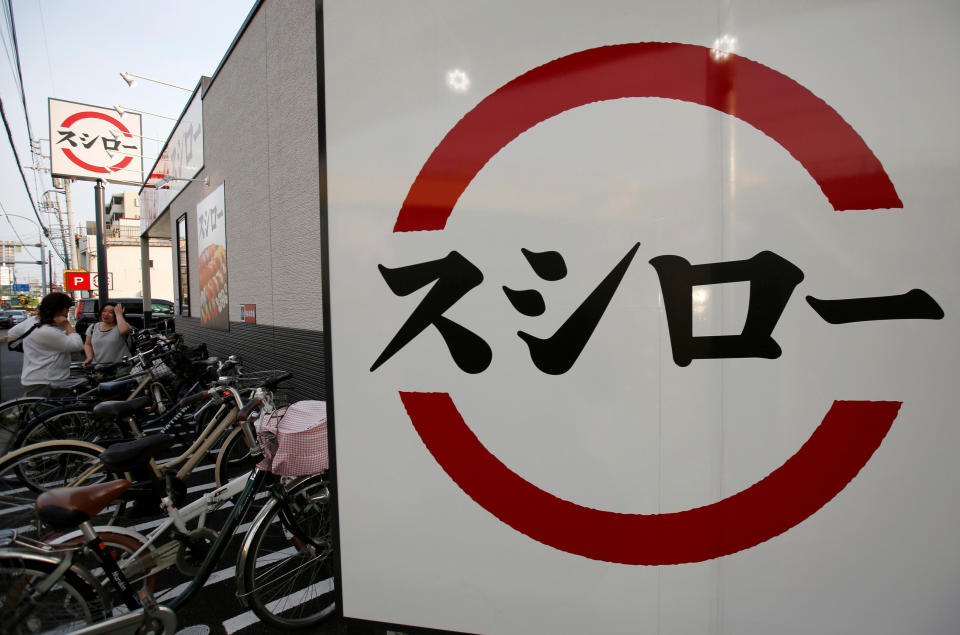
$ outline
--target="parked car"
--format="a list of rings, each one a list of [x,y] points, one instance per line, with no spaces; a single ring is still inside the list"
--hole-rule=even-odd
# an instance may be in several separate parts
[[[76,321],[75,326],[77,332],[84,335],[90,324],[100,321],[99,298],[84,298],[76,301],[75,310]],[[175,332],[174,308],[172,302],[165,300],[151,299],[152,328],[169,332]],[[143,303],[142,298],[110,298],[107,302],[121,304],[124,309],[124,316],[127,322],[136,329],[144,328]]]
[[[0,311],[0,328],[11,328],[14,324],[12,316],[10,315],[8,311]]]
[[[13,320],[13,324],[18,324],[23,321],[27,319],[28,315],[27,311],[19,309],[14,309],[7,311]]]

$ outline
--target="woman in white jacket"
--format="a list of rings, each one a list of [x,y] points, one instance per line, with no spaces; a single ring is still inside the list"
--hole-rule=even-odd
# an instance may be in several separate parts
[[[73,302],[69,295],[55,291],[45,296],[39,304],[38,314],[35,320],[25,320],[8,331],[7,335],[12,340],[33,329],[23,341],[24,356],[21,375],[21,382],[27,396],[48,396],[52,394],[51,382],[70,379],[71,353],[84,350],[81,336],[75,332],[67,317],[67,313]]]

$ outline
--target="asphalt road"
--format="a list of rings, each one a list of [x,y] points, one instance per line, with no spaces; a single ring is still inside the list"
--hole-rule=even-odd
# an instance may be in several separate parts
[[[237,633],[241,635],[278,632],[260,623],[252,612],[243,609],[236,597],[235,574],[237,552],[242,539],[242,533],[256,515],[257,507],[250,512],[240,528],[240,535],[235,535],[218,566],[198,596],[178,613],[178,635],[202,635],[208,633],[222,635]],[[2,374],[0,385],[0,402],[21,396],[23,389],[19,382],[22,354],[10,352],[4,344],[0,349],[0,370]],[[313,632],[322,635],[383,635],[385,631],[368,627],[348,626],[334,615]],[[164,597],[173,598],[191,579],[174,569],[157,576],[155,593],[162,603]],[[188,500],[192,501],[204,492],[213,488],[213,462],[199,465],[186,484],[189,488]],[[229,515],[229,509],[220,509],[207,519],[207,526],[217,530]],[[155,517],[139,523],[123,522],[147,535],[158,522]],[[5,342],[6,330],[0,330],[0,342]]]

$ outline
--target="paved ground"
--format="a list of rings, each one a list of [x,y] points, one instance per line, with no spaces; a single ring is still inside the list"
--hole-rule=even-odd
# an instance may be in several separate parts
[[[278,632],[264,627],[251,612],[243,610],[235,596],[235,572],[236,554],[240,541],[239,536],[234,538],[228,550],[221,559],[221,565],[213,574],[202,592],[186,607],[178,615],[179,626],[178,635],[200,635],[209,634],[223,635],[236,633],[240,635]],[[8,351],[5,345],[6,331],[0,329],[0,370],[2,377],[0,384],[0,402],[22,396],[23,389],[19,382],[22,354]],[[386,631],[369,627],[347,626],[341,619],[333,617],[314,632],[320,635],[384,635]],[[212,463],[198,466],[195,477],[188,484],[195,495],[213,487],[212,479],[204,478],[208,471],[212,475]],[[187,580],[178,572],[157,580],[157,589],[173,589]],[[230,510],[220,510],[208,520],[208,526],[215,528],[224,521]],[[137,526],[138,530],[145,533],[152,531],[148,522]],[[252,520],[252,514],[246,521]]]

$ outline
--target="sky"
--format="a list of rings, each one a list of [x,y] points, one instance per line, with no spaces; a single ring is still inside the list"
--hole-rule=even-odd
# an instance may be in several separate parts
[[[1,0],[0,37],[4,48],[0,58],[0,98],[21,165],[32,166],[27,119],[33,140],[40,139],[44,167],[49,168],[48,97],[109,108],[116,105],[175,118],[182,112],[191,93],[141,79],[131,89],[119,74],[126,72],[193,89],[203,75],[212,76],[257,0],[170,0],[160,3],[143,0]],[[38,234],[36,218],[6,133],[0,134],[0,211],[29,218],[0,217],[0,240],[20,240],[34,244]],[[75,226],[94,220],[94,189],[91,182],[75,181],[70,188]],[[32,196],[38,207],[53,186],[49,172],[23,169]],[[142,136],[166,140],[175,121],[146,114],[142,116]],[[144,169],[149,171],[163,144],[143,139]],[[15,27],[26,107],[26,115],[19,88],[9,6]],[[17,281],[40,276],[39,264],[17,265]],[[39,260],[39,249],[29,248],[17,257],[23,260]],[[40,209],[40,217],[47,227],[55,227],[56,216]],[[52,255],[54,277],[58,282],[65,263]],[[106,184],[106,196],[137,187]],[[65,200],[60,195],[61,208],[66,215]]]

